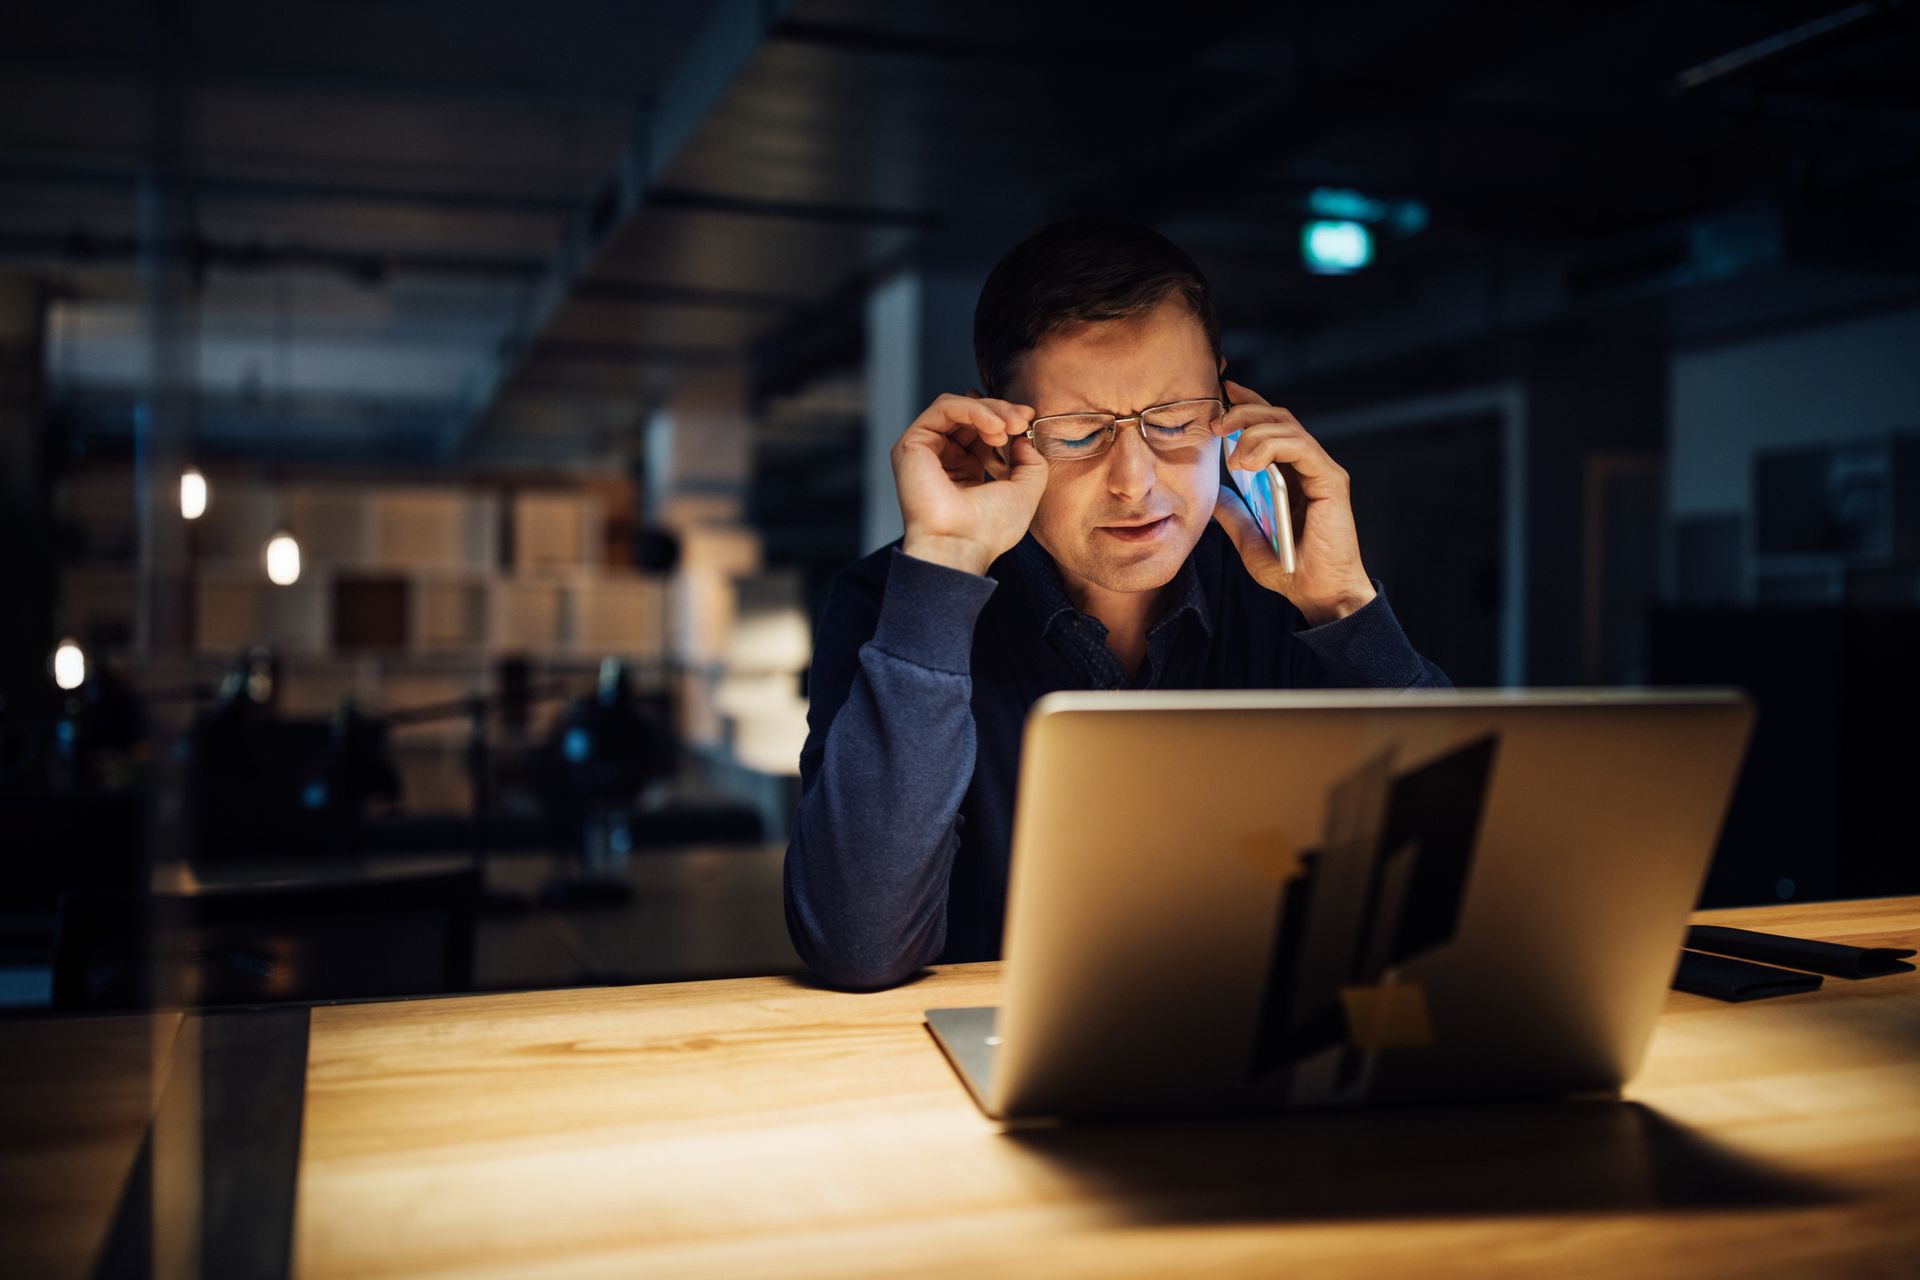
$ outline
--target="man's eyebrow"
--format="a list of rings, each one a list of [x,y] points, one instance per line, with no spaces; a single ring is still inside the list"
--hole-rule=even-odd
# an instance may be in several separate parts
[[[1048,416],[1077,413],[1109,413],[1118,415],[1142,410],[1160,405],[1195,398],[1208,398],[1208,392],[1202,391],[1197,396],[1193,390],[1168,390],[1163,386],[1157,397],[1124,411],[1105,407],[1087,407],[1088,397],[1080,397],[1079,402],[1084,407],[1040,410],[1036,416]],[[1212,394],[1218,394],[1218,387],[1212,389]]]

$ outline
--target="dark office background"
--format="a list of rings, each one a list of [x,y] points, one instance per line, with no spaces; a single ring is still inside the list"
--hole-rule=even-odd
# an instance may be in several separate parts
[[[778,890],[814,620],[834,570],[900,532],[886,450],[933,395],[972,386],[971,305],[997,254],[1051,216],[1100,211],[1152,223],[1194,254],[1217,288],[1230,375],[1291,409],[1351,472],[1363,552],[1415,642],[1462,686],[1739,684],[1759,700],[1759,732],[1703,899],[1706,906],[1916,891],[1911,717],[1920,634],[1920,51],[1911,4],[1740,0],[1613,3],[1086,4],[861,0],[223,5],[185,2],[9,6],[0,46],[0,1003],[13,1010],[362,996],[791,971]]]

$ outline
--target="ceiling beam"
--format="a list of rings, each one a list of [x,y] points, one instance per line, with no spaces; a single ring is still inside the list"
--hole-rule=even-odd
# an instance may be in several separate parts
[[[531,360],[543,363],[611,364],[624,367],[648,363],[669,365],[678,368],[713,367],[734,363],[740,357],[731,349],[668,344],[640,343],[611,340],[549,340],[539,342],[531,354]]]
[[[436,252],[363,251],[300,243],[257,240],[238,242],[211,240],[197,233],[187,233],[165,249],[161,257],[185,261],[194,272],[212,269],[251,271],[305,268],[337,272],[372,287],[398,275],[429,275],[524,280],[538,276],[544,265],[540,258],[453,249]],[[143,246],[132,233],[98,233],[83,227],[63,231],[0,232],[0,259],[79,266],[137,261]]]
[[[942,216],[935,211],[862,205],[770,200],[681,188],[658,187],[648,197],[649,206],[670,210],[715,213],[775,220],[926,231],[938,227]]]
[[[656,284],[612,278],[588,278],[577,282],[572,296],[574,301],[642,306],[679,306],[768,313],[785,312],[812,301],[805,296],[757,291]]]
[[[1713,83],[1744,74],[1759,66],[1802,51],[1809,45],[1820,42],[1870,19],[1883,17],[1899,7],[1901,0],[1862,0],[1686,68],[1675,77],[1672,87],[1679,92],[1691,92]]]
[[[1012,65],[1051,67],[1127,62],[1140,54],[1139,44],[1101,39],[1096,32],[1071,44],[1046,45],[1030,39],[1015,38],[983,41],[957,38],[951,33],[923,34],[788,18],[776,27],[769,38],[780,43],[825,49],[837,52],[979,64],[996,67]]]
[[[663,174],[725,94],[793,0],[713,0],[702,27],[658,97],[639,118],[634,137],[585,207],[576,215],[563,244],[522,309],[502,337],[499,356],[469,391],[467,411],[453,419],[438,444],[443,458],[457,455],[545,332],[578,283],[592,269],[616,235],[641,208]]]
[[[201,390],[194,398],[193,439],[196,454],[278,459],[301,447],[349,448],[368,455],[389,456],[430,453],[433,436],[445,419],[445,404],[428,400],[351,396],[338,393],[307,391],[269,397]],[[141,387],[95,384],[66,391],[56,407],[73,430],[91,442],[132,436],[144,393]],[[275,437],[271,449],[262,453],[262,428],[271,423]]]
[[[630,98],[560,89],[440,84],[339,71],[323,73],[283,68],[220,68],[199,64],[184,72],[179,83],[184,92],[231,91],[282,96],[305,93],[361,100],[378,97],[396,104],[442,105],[481,110],[536,112],[566,116],[630,117],[636,103]],[[30,77],[130,82],[143,87],[152,81],[152,60],[141,56],[65,58],[0,56],[0,78],[23,79]]]
[[[375,185],[305,180],[272,179],[187,170],[178,174],[178,180],[192,188],[199,202],[222,199],[320,204],[350,204],[432,209],[437,212],[520,213],[560,217],[570,215],[578,209],[578,200],[553,193]],[[69,190],[79,188],[131,191],[149,174],[147,166],[130,163],[52,160],[0,153],[0,188]]]

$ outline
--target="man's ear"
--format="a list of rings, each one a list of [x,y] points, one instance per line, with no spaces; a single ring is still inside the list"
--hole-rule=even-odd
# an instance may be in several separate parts
[[[1223,354],[1217,357],[1217,376],[1223,376],[1225,368],[1227,367],[1227,362]]]

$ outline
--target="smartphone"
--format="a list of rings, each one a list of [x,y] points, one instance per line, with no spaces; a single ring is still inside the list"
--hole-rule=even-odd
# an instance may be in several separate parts
[[[1284,571],[1292,575],[1296,570],[1296,554],[1288,490],[1277,464],[1270,464],[1261,471],[1253,472],[1228,467],[1224,459],[1238,443],[1241,432],[1234,432],[1224,438],[1221,465],[1277,557]]]

